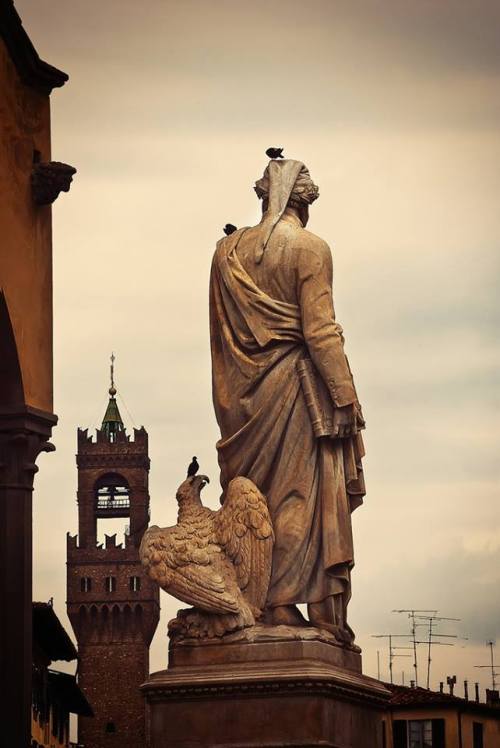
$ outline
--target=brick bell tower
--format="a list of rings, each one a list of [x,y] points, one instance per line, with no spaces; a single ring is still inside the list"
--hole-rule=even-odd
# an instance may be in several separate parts
[[[144,574],[138,552],[142,536],[149,523],[148,477],[150,462],[148,454],[148,435],[144,428],[134,429],[134,439],[127,435],[118,407],[113,377],[113,361],[112,355],[110,397],[101,429],[97,431],[95,441],[86,430],[78,429],[77,469],[78,473],[78,536],[67,536],[67,611],[79,645],[78,682],[94,711],[94,717],[78,717],[78,743],[87,748],[106,748],[113,745],[122,748],[144,748],[146,743],[145,704],[139,688],[149,675],[149,647],[159,620],[159,588]],[[116,535],[106,535],[104,544],[97,544],[97,521],[121,517],[130,521],[122,543],[117,543]]]

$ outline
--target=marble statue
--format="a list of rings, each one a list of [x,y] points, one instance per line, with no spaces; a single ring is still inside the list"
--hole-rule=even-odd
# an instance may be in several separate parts
[[[213,511],[201,505],[200,491],[207,479],[198,474],[189,475],[177,492],[179,511],[177,526],[165,529],[152,527],[145,533],[139,553],[150,575],[168,592],[194,607],[180,611],[169,625],[168,667],[152,674],[141,689],[147,703],[153,748],[173,748],[281,745],[383,747],[382,721],[391,694],[381,682],[362,674],[361,652],[346,619],[354,556],[350,514],[364,499],[362,430],[365,425],[344,348],[343,330],[335,319],[332,295],[332,257],[327,243],[306,230],[309,207],[319,194],[304,163],[282,158],[282,149],[267,149],[270,162],[254,188],[262,202],[262,219],[256,227],[240,228],[228,223],[214,253],[210,283],[210,328],[214,406],[221,433],[217,446],[222,490],[220,510]]]
[[[335,317],[332,296],[332,257],[327,243],[306,229],[310,204],[320,195],[306,167],[301,161],[272,159],[254,188],[262,202],[262,221],[253,227],[239,229],[218,242],[213,260],[210,284],[210,325],[214,406],[222,437],[217,445],[224,505],[229,499],[233,478],[245,475],[266,496],[275,536],[270,583],[266,603],[266,620],[270,625],[307,626],[297,604],[307,603],[309,623],[334,635],[339,642],[352,643],[354,636],[347,622],[347,606],[350,596],[350,575],[354,560],[350,513],[363,502],[364,485],[361,461],[364,453],[360,432],[365,426],[345,352],[343,332]]]
[[[188,477],[180,486],[176,496],[179,508],[177,525],[169,528],[150,527],[145,531],[140,548],[140,557],[150,576],[166,591],[195,608],[179,611],[176,618],[169,625],[169,633],[172,639],[177,637],[201,639],[219,637],[254,625],[261,616],[266,600],[271,570],[273,532],[266,501],[257,487],[248,478],[238,477],[229,482],[223,507],[216,512],[201,504],[200,492],[209,479],[201,474]]]

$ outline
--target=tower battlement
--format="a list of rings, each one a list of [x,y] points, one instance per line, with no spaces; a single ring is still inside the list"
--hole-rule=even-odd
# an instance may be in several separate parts
[[[104,559],[110,559],[114,552],[117,560],[123,560],[128,553],[131,559],[137,559],[137,548],[128,534],[124,534],[124,542],[116,543],[117,534],[109,535],[104,535],[104,543],[99,543],[94,547],[80,546],[78,540],[78,535],[71,535],[68,531],[67,536],[67,559],[73,561],[80,563],[84,560],[93,561],[91,560],[101,561]]]
[[[78,428],[77,435],[79,451],[87,452],[98,451],[107,445],[111,444],[115,446],[118,444],[137,445],[137,452],[148,451],[148,434],[142,425],[140,428],[133,428],[134,439],[130,438],[125,429],[117,431],[115,440],[110,442],[109,437],[105,429],[97,429],[95,433],[95,440],[93,434],[89,434],[89,428]]]

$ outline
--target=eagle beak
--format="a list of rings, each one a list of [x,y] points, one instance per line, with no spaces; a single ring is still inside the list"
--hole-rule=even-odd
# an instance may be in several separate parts
[[[210,481],[208,477],[208,476],[203,475],[200,475],[196,476],[197,481],[199,481],[199,491],[201,492],[205,485],[209,483]]]

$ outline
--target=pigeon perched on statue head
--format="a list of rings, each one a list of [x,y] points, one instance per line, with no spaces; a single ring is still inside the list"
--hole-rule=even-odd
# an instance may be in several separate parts
[[[237,231],[237,227],[231,223],[227,223],[224,227],[223,230],[227,237],[228,236],[229,236],[236,231]]]
[[[269,158],[273,159],[284,158],[283,153],[284,148],[271,147],[266,150],[266,154]]]
[[[196,456],[193,456],[192,460],[188,467],[187,473],[187,477],[192,477],[196,475],[199,469],[199,465]]]

